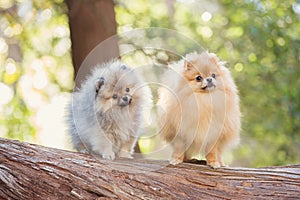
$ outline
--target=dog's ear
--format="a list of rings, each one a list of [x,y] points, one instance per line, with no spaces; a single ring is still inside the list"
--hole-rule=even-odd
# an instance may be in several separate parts
[[[95,85],[96,95],[98,93],[101,88],[104,84],[105,81],[103,77],[99,78],[97,78]]]
[[[187,71],[192,69],[193,67],[193,65],[189,62],[186,60],[184,60],[184,69],[187,70]]]
[[[215,64],[218,66],[225,66],[226,62],[222,61],[218,58],[216,54],[207,52],[209,55],[210,60]]]
[[[219,59],[216,54],[207,52],[209,55],[210,60],[215,64],[218,65],[220,60]]]

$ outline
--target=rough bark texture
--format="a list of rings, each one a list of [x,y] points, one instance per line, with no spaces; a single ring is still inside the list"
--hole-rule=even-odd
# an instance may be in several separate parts
[[[229,168],[215,169],[205,166],[185,163],[174,166],[167,165],[166,161],[134,160],[121,159],[113,161],[98,160],[89,155],[72,152],[4,139],[0,139],[0,199],[94,199],[98,198],[119,199],[278,199],[298,199],[300,195],[300,165],[262,168],[258,169],[242,168]]]

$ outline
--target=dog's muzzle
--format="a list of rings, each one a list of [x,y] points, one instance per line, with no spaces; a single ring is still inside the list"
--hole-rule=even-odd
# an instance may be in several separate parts
[[[127,95],[122,96],[119,100],[119,106],[123,107],[128,105],[131,104],[132,100],[132,96],[127,94]]]
[[[207,77],[204,81],[204,86],[200,89],[205,90],[211,90],[215,88],[216,87],[214,81],[210,76],[208,79]]]

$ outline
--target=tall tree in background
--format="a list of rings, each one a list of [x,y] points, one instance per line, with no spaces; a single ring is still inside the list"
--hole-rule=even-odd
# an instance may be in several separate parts
[[[116,39],[107,43],[100,44],[106,46],[102,48],[106,49],[106,51],[101,51],[92,52],[98,56],[93,56],[92,59],[87,60],[79,73],[79,69],[87,56],[96,46],[108,38],[116,34],[116,24],[114,8],[114,2],[111,0],[77,1],[79,0],[67,0],[69,23],[71,36],[72,48],[72,57],[74,68],[74,75],[76,81],[76,85],[80,84],[81,80],[83,80],[86,74],[89,73],[91,67],[98,63],[100,61],[106,61],[114,57],[118,57],[119,53],[118,46],[118,42]]]
[[[107,61],[112,58],[119,57],[119,50],[117,37],[114,37],[108,41],[105,40],[117,34],[116,33],[117,26],[115,18],[114,3],[112,0],[79,1],[77,0],[67,0],[69,22],[72,46],[72,58],[74,69],[75,85],[79,86],[94,65],[100,62]],[[137,144],[135,151],[137,152],[141,152]],[[102,48],[94,48],[101,44]],[[93,55],[86,59],[91,52]],[[78,72],[80,67],[80,73]]]

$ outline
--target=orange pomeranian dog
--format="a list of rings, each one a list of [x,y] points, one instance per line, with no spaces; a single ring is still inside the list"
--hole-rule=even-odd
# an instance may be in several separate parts
[[[237,88],[232,78],[229,70],[225,67],[225,63],[221,61],[214,53],[204,52],[200,54],[194,53],[187,54],[185,58],[176,63],[170,65],[170,69],[163,75],[163,86],[159,90],[159,96],[158,107],[160,108],[159,117],[161,125],[160,133],[164,140],[171,144],[173,150],[170,163],[174,165],[190,159],[195,156],[201,154],[206,156],[207,164],[212,167],[226,166],[221,158],[224,151],[237,145],[239,141],[239,133],[241,128],[240,119],[241,115],[239,107],[239,100]]]

